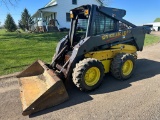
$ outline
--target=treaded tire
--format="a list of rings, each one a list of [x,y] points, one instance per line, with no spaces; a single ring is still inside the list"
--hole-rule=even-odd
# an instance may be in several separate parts
[[[121,80],[125,80],[129,78],[130,78],[134,71],[135,67],[135,59],[137,59],[133,56],[135,55],[123,53],[120,53],[116,55],[113,59],[111,63],[111,70],[110,68],[111,73],[113,76],[114,77],[117,79]],[[127,60],[131,60],[133,64],[133,68],[131,72],[129,73],[131,74],[125,75],[123,73],[123,72],[122,68],[124,64]]]
[[[87,58],[83,60],[76,64],[76,67],[74,68],[72,76],[73,76],[73,82],[76,86],[78,88],[82,91],[90,91],[95,89],[100,86],[101,83],[103,79],[104,73],[104,68],[101,62],[96,59],[92,58]],[[95,67],[99,69],[100,73],[100,78],[96,84],[92,86],[87,85],[85,81],[84,77],[88,69],[89,70],[90,68],[94,67]]]

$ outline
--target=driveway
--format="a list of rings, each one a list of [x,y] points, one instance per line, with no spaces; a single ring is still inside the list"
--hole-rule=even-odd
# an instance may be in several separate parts
[[[103,83],[99,88],[92,92],[86,93],[82,92],[78,90],[74,87],[68,91],[70,98],[69,100],[62,104],[42,111],[30,116],[21,116],[22,111],[20,98],[19,95],[19,88],[18,83],[16,78],[12,78],[0,79],[0,120],[29,120],[27,119],[35,120],[44,120],[42,119],[49,120],[118,120],[149,120],[153,119],[156,120],[160,120],[160,42],[158,44],[144,48],[143,52],[138,52],[138,59],[136,63],[136,69],[134,74],[129,80],[125,81],[118,81],[108,74],[105,77]]]

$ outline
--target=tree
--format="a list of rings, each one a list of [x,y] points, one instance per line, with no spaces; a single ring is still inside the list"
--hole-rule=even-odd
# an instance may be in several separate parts
[[[18,22],[20,28],[23,30],[27,29],[28,31],[29,29],[29,25],[33,23],[33,21],[31,17],[31,16],[26,8],[25,8],[21,15],[21,20],[19,20],[19,24]]]
[[[7,15],[4,26],[6,30],[7,29],[8,30],[6,31],[13,32],[18,29],[17,28],[17,27],[14,21],[14,20],[10,14],[7,14]]]
[[[157,18],[153,21],[156,22],[160,22],[160,18]]]

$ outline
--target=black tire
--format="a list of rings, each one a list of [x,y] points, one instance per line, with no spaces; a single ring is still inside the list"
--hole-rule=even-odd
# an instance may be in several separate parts
[[[110,70],[112,75],[117,79],[121,80],[125,80],[129,78],[130,78],[134,71],[135,67],[135,59],[137,59],[133,56],[135,55],[123,53],[120,53],[116,55],[113,59],[111,63],[111,70]],[[123,68],[123,67],[127,60],[128,63],[128,61],[132,62],[131,64],[133,65],[130,65],[132,68],[131,67],[127,75],[124,73]]]
[[[78,88],[82,91],[90,91],[95,89],[100,86],[101,83],[103,79],[104,73],[104,68],[101,62],[93,58],[89,58],[85,59],[76,64],[76,67],[74,68],[72,76],[73,76],[73,82],[76,86]],[[91,69],[96,68],[99,72],[97,73],[101,73],[97,75],[99,76],[97,80],[99,80],[93,85],[88,85],[86,81],[85,80],[85,75],[86,75],[88,70]],[[97,79],[95,78],[93,77],[93,79]]]

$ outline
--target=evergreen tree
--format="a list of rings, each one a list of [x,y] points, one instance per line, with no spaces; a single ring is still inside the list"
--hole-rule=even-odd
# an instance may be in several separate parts
[[[19,20],[19,24],[18,22],[20,28],[23,30],[27,29],[28,31],[29,29],[29,25],[33,23],[32,18],[31,20],[31,16],[26,8],[25,8],[21,15],[21,20]]]
[[[14,20],[10,14],[7,14],[7,15],[4,26],[6,30],[7,28],[7,31],[12,32],[18,29],[17,28],[17,27],[14,21]]]

